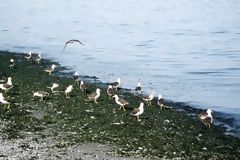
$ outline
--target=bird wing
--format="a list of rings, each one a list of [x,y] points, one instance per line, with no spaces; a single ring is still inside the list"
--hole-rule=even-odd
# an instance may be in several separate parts
[[[95,96],[96,98],[97,93],[96,92],[91,94],[88,96],[88,99],[94,99]]]
[[[203,123],[208,124],[212,123],[213,119],[212,118],[208,116],[209,117],[207,117],[203,119],[202,120]]]
[[[64,46],[63,51],[64,52],[66,47],[69,43],[73,43],[76,42],[82,45],[85,45],[83,43],[78,40],[73,39],[68,41],[67,41]]]
[[[134,108],[131,113],[133,115],[134,115],[140,111],[140,109],[138,108]]]
[[[130,103],[128,102],[127,101],[123,99],[119,99],[119,102],[124,105],[126,105]]]

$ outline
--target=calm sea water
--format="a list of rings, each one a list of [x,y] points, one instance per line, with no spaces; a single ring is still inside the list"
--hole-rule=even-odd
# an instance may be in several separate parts
[[[96,76],[105,82],[115,81],[116,77],[121,77],[123,87],[134,88],[140,79],[145,93],[153,91],[162,94],[165,98],[176,101],[187,102],[197,107],[208,108],[218,111],[236,115],[240,115],[240,11],[240,0],[203,0],[199,1],[191,0],[171,0],[167,1],[161,0],[135,0],[123,1],[107,0],[103,1],[97,0],[35,0],[31,1],[21,0],[0,0],[0,49],[20,52],[39,51],[46,57],[54,58],[63,64],[84,75]],[[67,47],[65,53],[62,54],[64,43],[73,38],[81,40],[85,45],[72,44]]]

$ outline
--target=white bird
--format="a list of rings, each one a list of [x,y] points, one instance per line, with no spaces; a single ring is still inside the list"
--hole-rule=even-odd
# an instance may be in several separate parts
[[[30,60],[32,55],[32,52],[30,50],[24,57],[28,60]]]
[[[7,105],[8,110],[10,107],[10,102],[8,102],[6,98],[2,96],[4,95],[1,93],[0,94],[0,101],[3,105]]]
[[[54,91],[54,89],[59,87],[59,84],[55,83],[54,84],[53,82],[51,87],[46,87],[49,88],[50,88],[52,93],[58,92],[59,91]]]
[[[121,81],[120,77],[119,79],[118,77],[117,81],[112,83],[112,87],[117,91],[117,89],[120,87]]]
[[[131,113],[131,115],[135,116],[136,118],[137,116],[137,120],[140,121],[142,120],[140,119],[139,118],[139,117],[142,113],[143,115],[144,109],[144,104],[145,103],[141,102],[139,107],[138,108],[134,108]]]
[[[86,84],[82,81],[80,83],[80,90],[84,93],[86,93],[87,88]]]
[[[4,90],[5,92],[5,93],[13,87],[12,80],[12,78],[10,77],[8,77],[8,81],[6,83],[0,84],[0,89]]]
[[[14,68],[15,64],[15,60],[14,59],[10,59],[9,64],[9,68],[12,69]]]
[[[64,92],[65,92],[66,98],[70,98],[70,96],[69,95],[71,91],[72,93],[73,87],[72,85],[69,85]]]
[[[47,92],[41,91],[37,91],[39,92],[34,92],[33,97],[36,97],[34,96],[39,97],[40,97],[40,100],[43,101],[43,98],[49,96],[49,93]]]
[[[157,104],[160,106],[161,110],[162,110],[165,105],[165,102],[161,94],[159,94]]]
[[[77,85],[79,85],[80,79],[80,77],[77,71],[76,71],[73,76],[73,78],[76,82]]]
[[[50,76],[51,74],[55,69],[57,66],[54,64],[52,64],[51,67],[44,69],[44,72],[47,72]]]
[[[206,112],[202,112],[199,114],[198,115],[200,119],[204,124],[210,128],[211,123],[213,122],[212,111],[211,109],[207,109],[207,111]]]
[[[88,99],[93,101],[94,99],[94,103],[99,103],[97,101],[100,96],[100,94],[101,90],[98,88],[97,87],[96,92],[92,93],[93,94],[88,95]]]
[[[111,98],[114,94],[114,91],[112,85],[109,85],[107,91],[107,93],[109,97],[110,100]]]
[[[138,82],[136,87],[135,90],[137,94],[141,94],[141,91],[142,87],[140,83],[141,82]]]
[[[129,102],[121,98],[120,99],[118,95],[114,95],[113,97],[115,98],[115,102],[119,105],[120,105],[120,106],[119,110],[123,109],[124,112],[125,110],[125,105],[128,105],[129,103]]]
[[[152,105],[151,102],[153,100],[155,92],[153,92],[148,96],[143,97],[143,99],[146,103],[147,101],[148,106],[151,105]]]

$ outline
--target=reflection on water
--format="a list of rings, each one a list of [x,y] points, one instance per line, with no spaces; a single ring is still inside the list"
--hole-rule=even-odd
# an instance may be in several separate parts
[[[184,0],[176,1],[172,0],[168,1],[141,0],[121,1],[107,0],[103,2],[95,0],[91,1],[78,1],[58,0],[44,1],[2,0],[0,7],[1,12],[0,19],[0,49],[22,52],[37,51],[43,52],[43,56],[55,58],[63,64],[72,67],[80,73],[85,75],[96,76],[106,82],[114,81],[119,76],[123,81],[123,87],[134,88],[138,80],[142,81],[143,91],[160,93],[165,97],[176,101],[191,102],[203,108],[210,107],[215,110],[231,113],[240,113],[239,99],[240,95],[240,26],[240,2],[236,0],[211,1],[207,0],[200,1]],[[65,42],[72,38],[81,40],[86,46],[71,44],[66,48],[66,52],[62,54],[62,50]]]

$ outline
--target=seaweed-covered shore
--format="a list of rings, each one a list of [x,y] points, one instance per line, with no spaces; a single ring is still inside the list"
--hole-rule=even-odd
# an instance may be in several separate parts
[[[126,90],[120,90],[116,93],[131,103],[126,108],[126,112],[120,111],[112,112],[118,108],[113,99],[111,101],[106,93],[107,85],[99,82],[91,83],[87,83],[89,93],[94,92],[97,87],[102,90],[98,105],[94,103],[86,101],[87,94],[81,92],[72,77],[58,75],[64,75],[59,69],[51,75],[45,74],[43,70],[56,62],[44,59],[40,64],[34,63],[25,59],[23,54],[19,54],[7,52],[0,52],[0,74],[6,77],[11,75],[14,87],[8,93],[0,92],[11,99],[10,111],[1,105],[0,110],[0,146],[0,157],[7,159],[19,157],[22,158],[34,158],[41,159],[49,157],[57,159],[71,159],[75,158],[90,159],[116,159],[122,157],[153,159],[240,159],[240,139],[232,136],[224,134],[224,128],[212,125],[210,129],[206,128],[195,114],[189,114],[172,109],[161,111],[154,101],[152,108],[145,105],[141,123],[129,114],[132,109],[139,106],[141,98]],[[60,92],[52,94],[48,88],[53,82],[59,83],[62,90],[71,84],[74,88],[69,99],[65,98],[64,93]],[[33,98],[33,93],[40,90],[49,92],[50,94],[46,100],[40,102],[38,98]],[[16,59],[16,66],[12,69],[8,68],[10,58]]]

